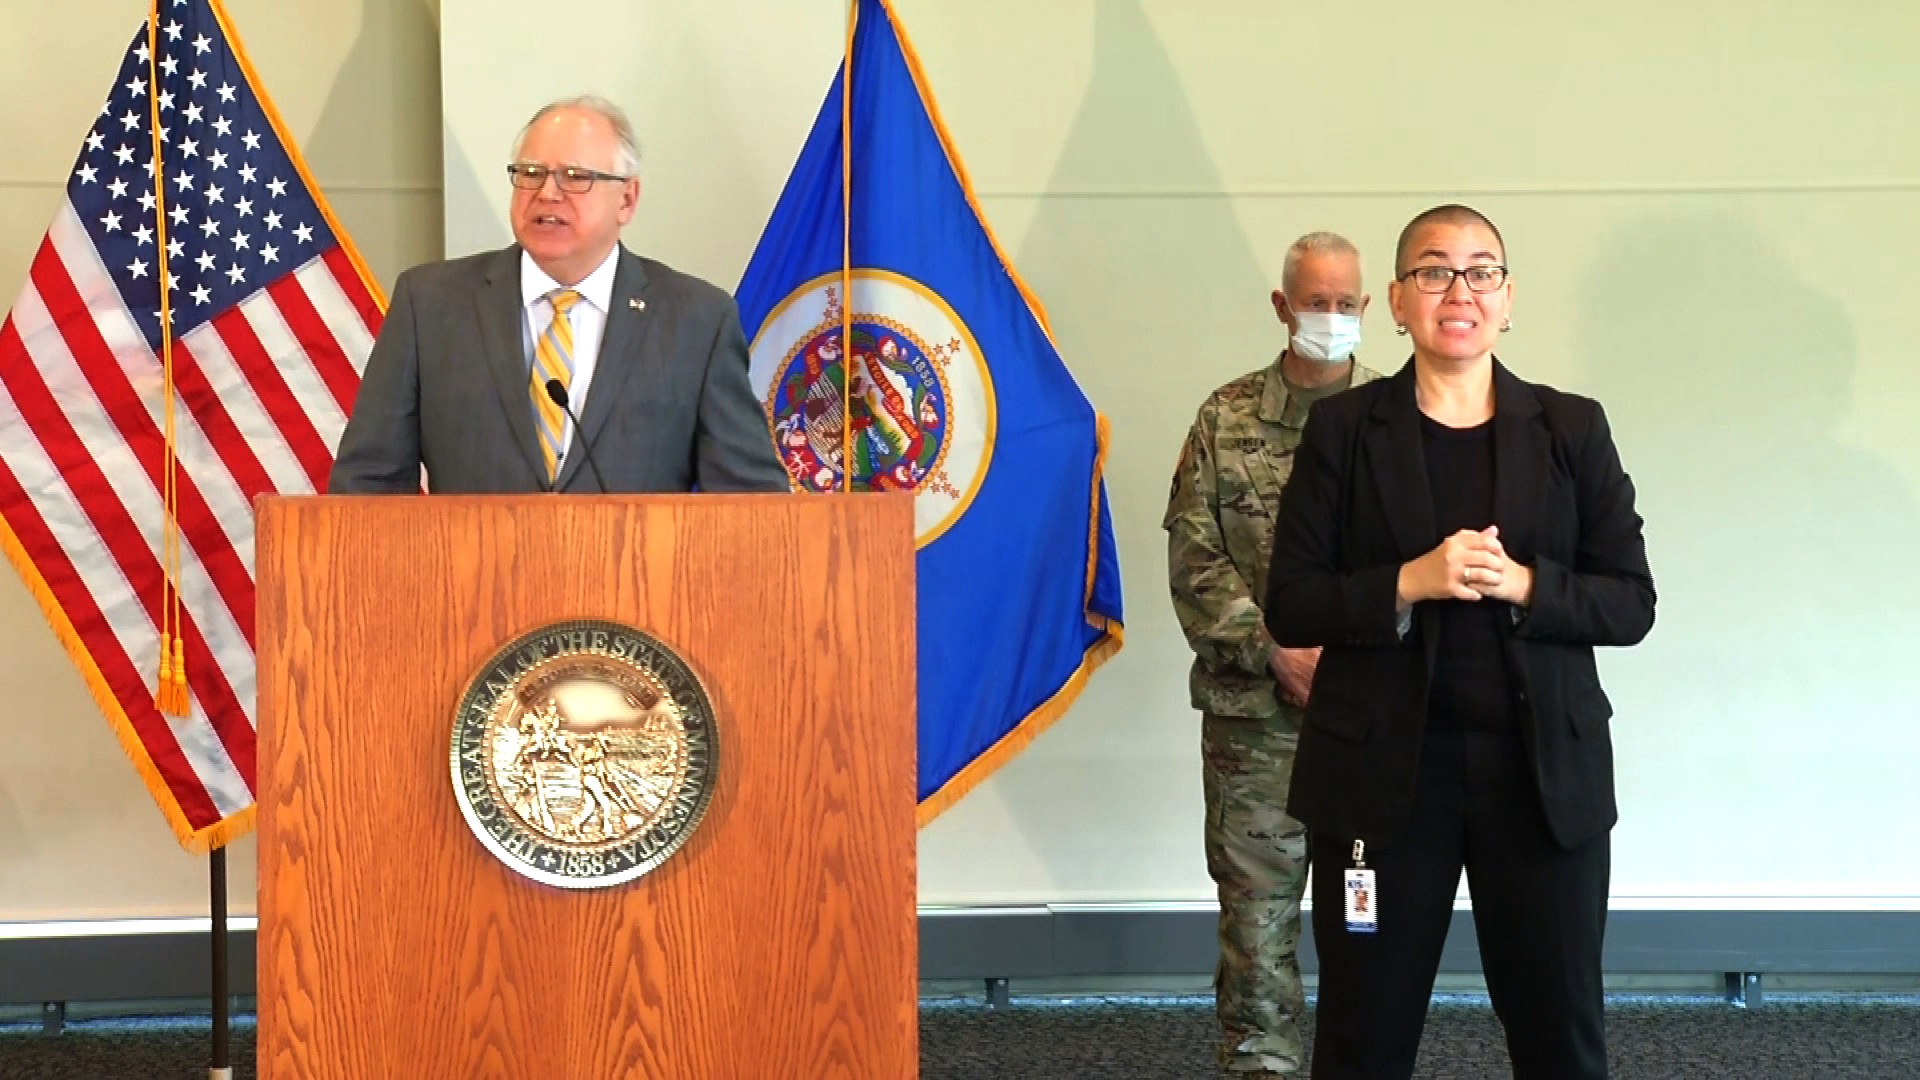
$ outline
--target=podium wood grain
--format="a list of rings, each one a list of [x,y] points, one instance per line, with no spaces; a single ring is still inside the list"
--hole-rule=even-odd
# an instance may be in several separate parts
[[[907,497],[659,496],[619,497],[261,499],[258,531],[260,716],[259,1072],[267,1080],[386,1080],[390,1078],[898,1078],[917,1072],[914,790],[912,507]],[[683,850],[638,882],[603,890],[560,890],[522,878],[494,859],[467,830],[452,795],[449,742],[454,709],[467,680],[510,638],[550,622],[579,617],[619,620],[656,635],[689,661],[706,684],[720,717],[719,783],[704,820]]]

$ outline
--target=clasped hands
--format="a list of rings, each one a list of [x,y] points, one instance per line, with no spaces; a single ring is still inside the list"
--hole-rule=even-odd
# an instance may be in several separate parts
[[[1403,565],[1398,573],[1397,600],[1402,610],[1421,600],[1446,599],[1476,602],[1484,598],[1502,600],[1523,608],[1530,605],[1533,582],[1533,570],[1508,558],[1495,525],[1480,531],[1462,530],[1446,538],[1429,553]],[[1295,705],[1305,704],[1321,649],[1275,648],[1269,656],[1269,666],[1276,679],[1281,699]]]
[[[1430,552],[1403,565],[1398,574],[1397,597],[1401,609],[1423,600],[1449,599],[1473,602],[1486,598],[1502,600],[1523,608],[1530,605],[1533,582],[1533,570],[1509,559],[1499,538],[1497,525],[1479,531],[1461,530],[1446,538]]]

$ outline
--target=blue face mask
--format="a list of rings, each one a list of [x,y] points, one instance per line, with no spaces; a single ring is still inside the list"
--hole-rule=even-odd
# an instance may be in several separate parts
[[[1289,347],[1295,353],[1306,359],[1325,364],[1333,364],[1346,361],[1353,355],[1361,340],[1361,319],[1354,315],[1320,312],[1296,312],[1297,330],[1292,334]]]

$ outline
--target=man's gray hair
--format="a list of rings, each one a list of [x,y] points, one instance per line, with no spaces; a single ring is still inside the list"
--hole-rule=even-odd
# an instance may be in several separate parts
[[[516,160],[528,134],[535,125],[548,114],[560,110],[580,110],[593,113],[605,119],[615,132],[619,146],[618,160],[615,164],[616,171],[625,176],[635,176],[639,167],[639,151],[633,127],[622,109],[608,99],[595,95],[580,95],[550,102],[539,109],[522,128],[514,142],[514,156]]]
[[[1339,234],[1328,231],[1315,231],[1302,236],[1289,247],[1284,260],[1282,276],[1282,290],[1291,298],[1301,258],[1309,254],[1341,254],[1352,255],[1358,263],[1361,259],[1360,253],[1354,244]]]

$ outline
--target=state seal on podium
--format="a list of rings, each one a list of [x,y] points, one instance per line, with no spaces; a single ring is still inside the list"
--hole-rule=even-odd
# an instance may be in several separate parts
[[[637,629],[606,621],[574,620],[538,628],[501,647],[468,683],[453,721],[450,754],[453,786],[462,815],[478,840],[513,871],[549,885],[575,889],[611,886],[634,880],[661,865],[684,844],[702,819],[714,789],[719,750],[713,703],[690,665],[665,644]]]

